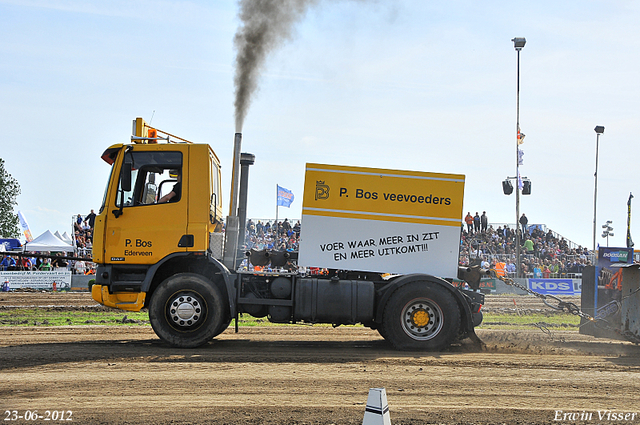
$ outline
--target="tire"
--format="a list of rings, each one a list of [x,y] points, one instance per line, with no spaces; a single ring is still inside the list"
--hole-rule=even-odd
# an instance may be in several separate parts
[[[415,281],[407,284],[395,290],[384,307],[383,318],[381,334],[398,350],[439,351],[449,346],[458,335],[461,321],[459,307],[453,295],[439,284],[427,281]]]
[[[184,348],[190,348],[197,347],[206,343],[224,330],[225,318],[225,310],[220,290],[209,280],[198,274],[186,273],[181,273],[169,277],[160,284],[153,294],[149,306],[149,316],[152,327],[159,338],[175,347]]]
[[[210,340],[215,338],[218,335],[225,331],[229,326],[232,320],[231,316],[229,315],[221,324],[221,326],[215,331],[214,335],[210,337]]]

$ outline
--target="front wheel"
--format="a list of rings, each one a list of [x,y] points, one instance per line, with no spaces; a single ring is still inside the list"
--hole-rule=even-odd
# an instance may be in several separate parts
[[[200,275],[189,273],[181,273],[169,277],[160,284],[153,294],[149,306],[149,314],[151,325],[158,337],[175,347],[186,348],[193,348],[204,344],[224,330],[224,310],[221,292],[212,282]]]
[[[384,308],[382,328],[381,334],[398,350],[425,350],[436,351],[444,349],[451,344],[458,334],[461,322],[458,304],[451,293],[436,283],[425,281],[417,281],[405,285],[397,289],[392,295]]]

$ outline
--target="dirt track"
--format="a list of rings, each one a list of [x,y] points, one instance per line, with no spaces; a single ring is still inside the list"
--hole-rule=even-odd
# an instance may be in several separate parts
[[[47,410],[71,410],[74,423],[124,423],[177,424],[186,423],[273,424],[361,424],[369,388],[386,387],[392,424],[451,424],[529,424],[572,423],[568,421],[554,421],[555,411],[592,413],[592,419],[575,423],[609,423],[598,419],[598,410],[636,413],[634,423],[640,424],[640,347],[627,342],[598,340],[571,332],[554,332],[554,341],[539,331],[477,331],[488,347],[480,351],[467,342],[444,353],[410,353],[393,351],[377,333],[364,328],[303,326],[256,328],[241,328],[237,335],[230,329],[204,347],[191,350],[172,349],[160,342],[149,327],[0,327],[0,420],[8,417],[4,410],[38,410],[41,415]]]

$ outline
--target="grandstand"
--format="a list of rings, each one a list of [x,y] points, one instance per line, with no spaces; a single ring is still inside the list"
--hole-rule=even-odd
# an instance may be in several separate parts
[[[500,223],[491,223],[486,231],[469,232],[462,228],[460,252],[460,265],[469,265],[479,262],[485,267],[498,268],[504,268],[510,277],[545,278],[581,278],[583,267],[595,264],[593,253],[586,248],[567,239],[542,224],[527,225],[527,230],[521,239],[521,262],[522,276],[516,276],[515,260],[516,261],[515,231],[519,229],[514,224]]]
[[[542,224],[528,225],[526,234],[520,239],[523,246],[521,250],[521,262],[522,276],[516,276],[516,268],[515,225],[506,223],[490,223],[486,231],[468,232],[466,226],[462,226],[459,262],[461,266],[480,263],[486,268],[503,267],[509,277],[545,278],[581,278],[584,267],[595,264],[593,253],[586,248],[566,238]],[[277,223],[272,219],[250,219],[247,224],[246,243],[245,248],[271,249],[275,248],[293,250],[297,250],[299,237],[298,219],[291,220],[284,227],[280,227],[280,233],[276,236],[274,232]],[[280,220],[280,226],[284,225],[284,220]]]

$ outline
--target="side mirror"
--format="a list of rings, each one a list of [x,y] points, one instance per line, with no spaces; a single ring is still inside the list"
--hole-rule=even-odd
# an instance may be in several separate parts
[[[131,191],[132,185],[131,174],[132,168],[132,164],[130,163],[126,163],[126,161],[123,165],[122,174],[122,180],[121,185],[123,192],[127,192]]]

